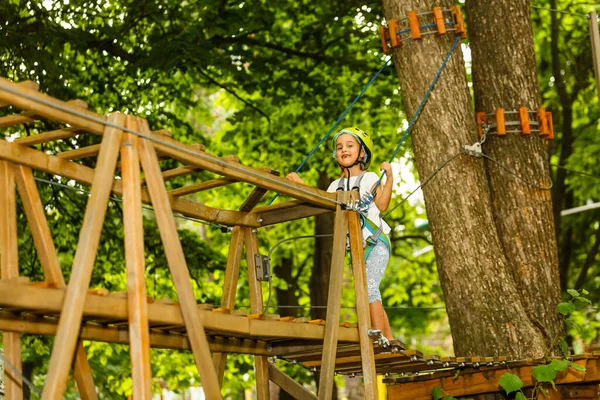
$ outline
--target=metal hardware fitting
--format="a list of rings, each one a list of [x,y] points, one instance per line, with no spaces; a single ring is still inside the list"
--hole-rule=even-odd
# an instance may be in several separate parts
[[[256,278],[259,281],[269,281],[271,277],[270,270],[270,257],[257,253],[254,257],[255,258]]]

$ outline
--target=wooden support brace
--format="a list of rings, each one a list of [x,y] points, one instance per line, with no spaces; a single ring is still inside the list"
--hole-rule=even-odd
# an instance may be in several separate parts
[[[250,194],[241,206],[240,205],[239,211],[244,212],[249,212],[257,205],[267,192],[265,188],[256,187]],[[280,172],[266,167],[262,167],[261,170],[268,172],[275,176],[280,176]]]
[[[520,107],[519,110],[519,117],[521,129],[522,134],[527,134],[525,135],[531,134],[531,130],[529,118],[529,113],[527,108],[525,107]]]
[[[416,11],[409,11],[407,15],[412,39],[420,39],[421,35],[418,18]]]
[[[441,7],[434,7],[433,10],[433,21],[436,26],[437,31],[438,35],[442,35],[447,33],[442,9]]]
[[[322,364],[320,375],[318,398],[321,400],[328,400],[332,398],[334,380],[335,364],[338,340],[339,325],[343,280],[344,262],[346,249],[345,249],[348,226],[348,211],[342,210],[340,204],[337,207],[334,225],[333,247],[327,303],[327,309],[325,331],[325,335],[323,343]],[[348,199],[349,192],[338,192],[338,201],[344,205]]]
[[[244,231],[238,226],[233,228],[229,250],[224,282],[223,291],[221,302],[221,306],[226,309],[233,310],[235,306],[235,302],[237,291],[237,286],[239,278],[240,265],[244,241]],[[218,379],[222,384],[227,355],[226,353],[213,353],[213,361],[217,374]]]
[[[178,235],[168,196],[161,173],[156,152],[152,143],[148,139],[139,138],[140,158],[146,178],[166,256],[180,302],[180,306],[192,350],[207,398],[214,399],[221,399],[220,387],[215,370],[212,363],[207,362],[211,357],[207,339],[204,329],[198,314],[190,277],[183,251]],[[140,132],[149,136],[150,131],[145,120],[139,120]]]
[[[70,127],[72,128],[68,128],[45,132],[38,134],[19,138],[14,141],[15,143],[26,146],[31,146],[42,143],[50,142],[58,140],[70,138],[84,132],[81,128]]]
[[[371,339],[368,335],[368,331],[371,326],[371,322],[367,290],[366,272],[364,256],[362,231],[358,213],[354,212],[350,212],[348,216],[348,228],[350,236],[350,243],[354,281],[360,345],[361,359],[365,391],[365,398],[374,399],[378,398],[377,378],[375,364],[374,352]],[[356,196],[356,192],[351,194]]]
[[[138,152],[138,137],[129,133],[124,133],[121,147],[121,166],[123,186],[123,210],[125,251],[127,274],[127,288],[129,333],[131,338],[130,349],[130,356],[132,369],[133,391],[133,400],[152,399],[152,376],[150,366],[150,346],[145,279],[144,239],[140,177],[140,164]],[[139,129],[138,123],[134,117],[128,115],[126,123],[128,128],[135,131]]]
[[[273,365],[269,364],[268,367],[269,376],[270,380],[286,392],[291,395],[296,399],[301,400],[315,400],[318,398],[303,386],[295,381],[287,375]]]
[[[2,279],[13,279],[19,276],[18,264],[17,219],[14,165],[6,161],[0,161],[0,275]],[[23,383],[19,375],[22,371],[21,339],[19,333],[5,332],[3,338],[4,358],[19,372],[17,373],[10,368],[5,367],[4,383],[5,387],[4,397],[8,399],[15,399],[19,400],[23,398]]]
[[[251,308],[251,313],[256,314],[263,314],[263,304],[262,287],[261,283],[257,278],[255,264],[255,256],[258,252],[258,245],[257,230],[249,228],[244,228],[244,232],[246,251],[246,258],[248,270],[248,280]],[[256,380],[257,400],[268,400],[270,396],[269,389],[268,360],[266,356],[255,356],[255,368]]]
[[[69,368],[74,356],[79,328],[81,324],[84,304],[83,300],[89,284],[108,202],[116,164],[122,131],[114,128],[107,128],[103,139],[92,186],[90,198],[87,205],[73,264],[72,272],[65,296],[63,307],[48,369],[48,375],[42,396],[42,400],[50,400],[61,398],[64,392]],[[122,126],[125,116],[121,114],[112,114],[108,120]]]
[[[27,88],[31,90],[39,91],[39,85],[36,83],[30,80],[26,80],[26,81],[17,82],[16,84],[22,87]],[[0,107],[5,107],[9,105],[9,103],[7,102],[0,102]]]
[[[17,186],[32,235],[34,243],[43,272],[46,283],[53,287],[64,287],[65,283],[45,214],[42,202],[31,169],[20,164],[16,169]],[[93,400],[98,399],[91,369],[83,346],[83,342],[79,341],[77,345],[74,366],[74,375],[80,396],[84,400]]]
[[[496,116],[496,126],[497,134],[500,135],[506,135],[506,126],[504,109],[500,108],[497,108],[495,112]]]

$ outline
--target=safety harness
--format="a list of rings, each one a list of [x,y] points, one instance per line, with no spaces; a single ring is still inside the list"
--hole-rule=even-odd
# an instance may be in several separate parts
[[[365,172],[364,171],[357,177],[356,181],[351,189],[349,187],[349,177],[346,184],[346,178],[342,177],[339,182],[336,191],[341,191],[352,190],[359,193],[360,202],[359,207],[361,223],[361,228],[367,228],[371,235],[366,240],[364,246],[364,257],[365,262],[378,241],[382,241],[387,246],[389,251],[391,252],[391,245],[388,237],[379,225],[367,218],[368,209],[375,195],[374,193],[368,192],[361,197],[360,194],[360,184]]]

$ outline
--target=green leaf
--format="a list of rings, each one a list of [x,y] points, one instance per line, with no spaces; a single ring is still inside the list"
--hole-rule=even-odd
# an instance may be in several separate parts
[[[589,293],[587,290],[583,289],[581,289],[581,293],[584,295],[588,295]]]
[[[553,367],[549,364],[547,365],[541,365],[533,368],[532,373],[533,377],[539,382],[546,382],[551,383],[554,388],[554,380],[557,374],[557,371],[553,369]]]
[[[439,400],[443,398],[443,393],[440,387],[434,386],[432,394],[433,400]]]
[[[580,365],[575,363],[571,363],[571,367],[577,371],[580,372],[586,372],[586,368]]]
[[[449,395],[450,396],[446,396],[441,400],[456,400],[454,397]]]
[[[560,338],[560,342],[561,350],[562,353],[564,358],[568,357],[568,345],[564,339],[562,338]]]
[[[581,296],[579,297],[574,298],[579,301],[584,303],[591,304],[591,301],[588,299],[584,297]]]
[[[523,387],[523,383],[520,378],[516,375],[508,373],[504,373],[499,380],[499,384],[504,390],[508,394],[521,389]]]
[[[567,289],[567,291],[572,297],[576,298],[580,296],[580,294],[577,290],[573,289]]]
[[[568,369],[571,364],[571,362],[567,360],[552,360],[549,366],[558,372],[565,371]]]
[[[559,303],[557,308],[559,313],[560,313],[566,316],[567,315],[571,314],[575,309],[575,307],[572,303],[566,302],[563,302]]]
[[[516,393],[515,400],[527,400],[526,396],[524,395],[522,391],[519,391]]]

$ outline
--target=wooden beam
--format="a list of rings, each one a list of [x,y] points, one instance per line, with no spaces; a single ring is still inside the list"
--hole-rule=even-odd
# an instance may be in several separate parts
[[[246,212],[250,211],[257,205],[267,192],[265,188],[256,187],[251,193],[241,206],[240,205],[239,211]],[[280,176],[280,172],[272,169],[263,167],[262,169],[270,173],[275,176]]]
[[[455,397],[472,396],[489,393],[502,393],[498,383],[501,376],[507,372],[506,368],[496,369],[481,368],[473,371],[462,371],[458,375],[453,371],[431,379],[418,378],[408,382],[388,385],[388,399],[393,400],[430,400],[434,386],[441,388],[445,395],[450,395]],[[590,382],[600,382],[600,359],[594,358],[574,360],[575,363],[585,368],[587,372],[578,372],[571,368],[564,372],[559,372],[555,380],[556,385]],[[537,365],[526,365],[519,367],[511,367],[510,372],[520,377],[523,383],[523,388],[530,388],[536,385],[532,375],[532,369]]]
[[[96,144],[98,145],[93,145],[82,147],[72,150],[65,151],[60,153],[56,154],[56,156],[62,159],[71,160],[81,159],[97,155],[100,150],[100,144]]]
[[[246,252],[247,272],[251,309],[251,314],[263,314],[263,307],[262,284],[257,278],[255,256],[259,252],[258,245],[257,230],[249,228],[244,228],[244,232]],[[270,395],[269,386],[268,365],[268,361],[267,357],[261,356],[255,356],[255,370],[256,380],[257,400],[268,400]]]
[[[199,167],[193,166],[184,166],[178,167],[173,169],[162,172],[163,180],[165,181],[173,179],[177,177],[187,175],[196,172],[202,171],[203,169]],[[222,158],[234,162],[239,162],[239,158],[234,155],[229,155]],[[142,185],[145,185],[145,181],[146,180],[142,179]]]
[[[269,379],[283,390],[292,396],[296,399],[301,400],[316,400],[317,398],[313,393],[308,390],[302,385],[298,383],[291,378],[273,365],[269,364],[268,366],[269,372]]]
[[[261,226],[267,226],[299,219],[325,214],[333,212],[331,210],[317,207],[303,201],[299,201],[292,201],[264,207],[257,208],[247,215],[246,220],[248,222],[261,220]]]
[[[17,85],[24,88],[29,88],[27,89],[38,91],[40,86],[36,83],[30,80],[25,80],[27,81],[23,81],[15,83]],[[0,107],[4,107],[9,105],[9,103],[4,102],[0,102]]]
[[[152,377],[150,365],[150,347],[145,276],[144,237],[140,177],[140,162],[138,152],[138,137],[127,132],[123,137],[121,147],[121,167],[123,186],[123,208],[125,251],[127,274],[127,294],[129,316],[130,352],[133,386],[133,400],[152,399]],[[133,130],[139,130],[137,121],[133,117],[127,116],[127,127]]]
[[[0,275],[2,279],[11,279],[18,278],[19,274],[17,218],[14,165],[6,161],[0,161]],[[7,332],[3,336],[4,357],[19,373],[14,372],[11,368],[5,368],[5,390],[4,394],[6,398],[19,400],[23,398],[23,382],[19,375],[22,371],[21,339],[18,333]]]
[[[372,340],[368,335],[368,331],[371,327],[370,313],[368,299],[366,273],[363,246],[363,241],[362,230],[358,212],[351,211],[348,216],[348,226],[352,259],[356,303],[360,343],[362,368],[365,391],[365,397],[374,399],[378,398],[377,376],[375,366],[374,354]],[[352,192],[352,200],[356,201],[359,195],[355,192]]]
[[[79,128],[71,127],[72,128],[67,128],[44,132],[42,133],[23,137],[15,139],[13,142],[24,146],[32,146],[37,144],[50,142],[69,138],[73,137],[85,132],[85,131]]]
[[[211,189],[228,185],[237,181],[230,178],[220,178],[196,184],[183,186],[183,187],[171,190],[168,192],[169,196],[178,197],[199,192]]]
[[[594,68],[595,74],[598,99],[600,100],[600,31],[598,25],[598,17],[596,12],[591,12],[589,15],[589,29],[591,42],[592,54]]]
[[[327,303],[327,308],[325,334],[323,345],[323,349],[318,396],[320,400],[328,400],[332,398],[334,382],[335,363],[338,339],[339,325],[343,279],[346,240],[348,228],[347,222],[348,212],[344,210],[338,205],[335,218],[334,227],[333,247]],[[345,203],[348,195],[346,192],[339,192],[337,198],[339,202]]]
[[[237,291],[237,286],[239,278],[240,265],[244,241],[244,233],[241,227],[238,226],[233,228],[229,250],[224,281],[223,290],[221,301],[221,307],[228,309],[231,311],[235,308],[235,302]],[[227,355],[226,353],[213,353],[213,361],[219,382],[222,384]]]
[[[71,179],[89,186],[94,180],[94,170],[88,167],[50,155],[34,149],[0,140],[0,158],[41,171]],[[224,225],[236,225],[261,226],[258,222],[253,219],[246,221],[247,214],[229,210],[220,210],[187,200],[170,198],[173,211],[189,217]],[[121,180],[114,180],[112,188],[112,192],[117,195],[123,195]],[[142,199],[145,204],[151,204],[151,199],[145,189],[142,193]]]
[[[65,282],[47,221],[42,202],[31,169],[23,166],[16,166],[17,186],[32,235],[34,243],[44,275],[45,281],[58,287],[65,287]],[[74,375],[80,395],[83,400],[93,400],[98,399],[90,366],[82,342],[78,342],[77,346],[74,367]]]
[[[24,113],[10,115],[2,117],[0,117],[0,128],[4,128],[33,122],[42,118],[33,112],[22,112]],[[78,99],[66,101],[66,104],[79,109],[87,109],[88,104],[84,101]],[[1,101],[0,104],[4,104]]]
[[[61,398],[64,393],[69,368],[74,356],[77,339],[78,329],[81,324],[84,305],[82,300],[88,288],[95,259],[105,214],[107,207],[121,140],[122,131],[107,127],[102,143],[90,196],[86,209],[68,286],[60,319],[59,326],[48,369],[48,374],[41,400],[49,400]],[[112,123],[123,126],[125,116],[121,114],[112,114],[109,119]]]
[[[161,173],[156,153],[152,144],[148,139],[139,139],[141,162],[146,178],[166,256],[180,303],[181,310],[196,363],[202,382],[203,389],[209,399],[221,399],[220,386],[218,382],[216,372],[212,364],[207,362],[211,357],[206,336],[203,325],[197,314],[196,300],[192,289],[191,280],[173,216],[169,200]],[[143,134],[149,134],[149,129],[145,120],[139,120],[140,130]]]

